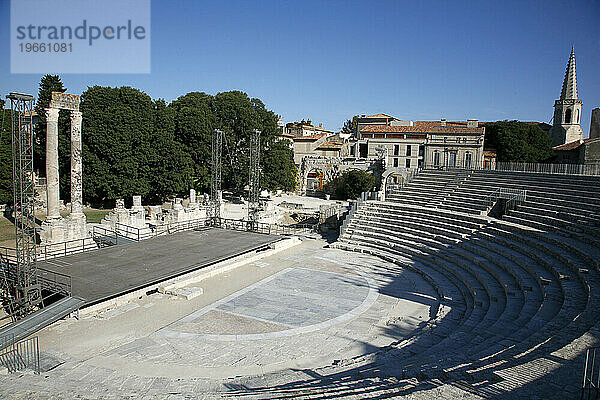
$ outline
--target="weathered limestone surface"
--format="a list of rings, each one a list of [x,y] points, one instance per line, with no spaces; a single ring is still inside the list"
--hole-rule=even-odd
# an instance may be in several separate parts
[[[81,111],[71,111],[71,214],[83,214],[82,191],[82,139],[81,135],[82,115]]]
[[[58,121],[60,109],[55,107],[46,108],[47,124],[46,153],[46,170],[47,184],[46,188],[47,198],[47,216],[46,221],[42,223],[42,229],[40,233],[40,238],[43,245],[55,244],[62,242],[83,239],[90,237],[83,208],[82,193],[82,143],[81,136],[82,112],[73,110],[70,111],[71,123],[71,213],[68,218],[62,218],[60,214],[58,140]]]
[[[46,150],[46,166],[47,188],[47,221],[58,218],[60,218],[59,205],[59,185],[58,142],[58,127],[59,109],[50,108],[46,109],[47,127]]]

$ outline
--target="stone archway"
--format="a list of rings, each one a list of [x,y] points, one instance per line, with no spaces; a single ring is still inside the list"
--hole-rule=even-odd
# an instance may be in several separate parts
[[[396,184],[401,187],[405,185],[408,181],[409,174],[409,170],[404,168],[387,168],[382,175],[382,183],[381,192],[387,195],[388,191]]]
[[[307,172],[306,183],[306,188],[307,192],[313,192],[322,191],[324,186],[325,176],[322,170],[318,168],[313,168]]]

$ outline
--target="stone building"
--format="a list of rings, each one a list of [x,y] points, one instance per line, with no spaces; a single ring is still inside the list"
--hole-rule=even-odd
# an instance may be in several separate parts
[[[472,119],[465,121],[447,121],[443,118],[439,121],[405,121],[397,119],[386,114],[377,114],[369,116],[364,116],[359,119],[357,127],[357,141],[351,145],[350,154],[357,158],[374,158],[383,145],[387,153],[387,168],[483,168],[483,145],[485,128],[479,125],[478,120]]]
[[[578,99],[574,48],[573,46],[566,70],[562,87],[560,98],[555,101],[554,108],[553,125],[549,132],[549,134],[552,139],[552,146],[558,146],[567,143],[583,140],[583,132],[580,126],[580,120],[582,108],[582,100]]]
[[[600,108],[596,108],[592,110],[592,113],[590,127],[590,138],[599,138],[600,136]]]
[[[555,154],[554,162],[560,164],[580,164],[589,165],[600,164],[600,137],[593,138],[583,139],[567,143],[553,147]]]
[[[322,123],[317,126],[313,126],[311,122],[307,123],[303,121],[301,122],[295,122],[287,123],[285,126],[284,134],[290,137],[302,137],[322,135],[329,136],[333,135],[335,133],[333,131],[323,128]]]
[[[347,140],[330,130],[324,129],[321,124],[314,126],[311,124],[294,122],[286,124],[284,131],[279,136],[279,140],[288,140],[294,153],[294,161],[297,166],[300,166],[304,157],[308,156],[329,157],[341,157],[346,155]]]

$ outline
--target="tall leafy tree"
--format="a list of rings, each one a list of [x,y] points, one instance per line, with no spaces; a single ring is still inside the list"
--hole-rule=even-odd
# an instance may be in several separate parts
[[[11,139],[12,141],[11,130],[10,114],[9,110],[5,110],[5,101],[0,98],[0,109],[3,113],[0,117],[0,204],[12,204],[12,160]]]
[[[213,129],[218,128],[224,132],[224,137],[222,153],[222,170],[223,188],[238,191],[243,189],[248,182],[249,173],[248,171],[250,136],[255,128],[261,131],[261,144],[263,156],[269,147],[275,140],[278,134],[277,115],[266,109],[265,105],[258,99],[249,98],[245,93],[238,91],[231,91],[217,94],[213,97],[205,93],[189,93],[175,100],[169,107],[175,110],[175,138],[187,147],[194,161],[194,179],[199,189],[204,190],[210,188],[211,170],[211,143]],[[263,173],[270,173],[269,167],[263,165]]]
[[[83,114],[84,197],[90,202],[113,204],[113,200],[124,197],[129,198],[134,195],[141,195],[146,202],[162,202],[167,196],[183,194],[190,188],[193,172],[193,161],[184,145],[175,140],[175,110],[167,106],[164,100],[153,101],[147,94],[130,87],[115,88],[95,86],[90,88],[83,94],[81,107]]]
[[[293,151],[288,140],[276,141],[265,151],[262,163],[263,174],[262,177],[262,187],[269,190],[281,190],[290,191],[295,189],[296,185],[297,170],[293,156]]]
[[[147,196],[151,190],[151,185],[148,179],[150,168],[146,151],[154,129],[154,105],[152,99],[144,93],[130,87],[114,88],[95,86],[87,89],[82,98],[81,109],[83,113],[83,146],[84,168],[83,180],[84,186],[84,197],[91,202],[105,202],[119,198],[138,195]]]
[[[34,127],[35,136],[34,145],[34,168],[41,176],[45,176],[46,134],[46,108],[48,108],[52,97],[52,92],[66,92],[66,89],[58,75],[46,75],[41,78],[35,110],[38,116],[37,121]],[[59,158],[59,166],[60,194],[62,199],[68,199],[70,195],[70,118],[69,111],[65,110],[61,110],[59,114],[59,142],[58,146]]]
[[[362,192],[373,190],[376,182],[375,177],[370,173],[360,170],[349,170],[351,171],[346,171],[326,184],[325,188],[325,192],[330,194],[334,199],[355,199],[359,197]]]
[[[174,112],[173,108],[168,108],[164,100],[160,99],[154,102],[154,128],[151,139],[146,142],[145,151],[149,168],[149,180],[151,189],[147,197],[148,201],[161,203],[170,195],[183,194],[191,187],[194,171],[192,158],[184,145],[178,142],[174,138],[175,127]]]
[[[553,151],[551,145],[551,140],[546,132],[537,124],[526,123],[517,121],[500,121],[492,123],[486,123],[485,128],[485,147],[497,149],[498,161],[503,162],[542,162],[546,161],[552,157]]]
[[[174,139],[184,145],[186,149],[193,161],[193,179],[195,183],[195,188],[200,191],[207,190],[210,186],[211,172],[210,168],[211,164],[211,146],[212,134],[215,124],[215,117],[213,109],[213,96],[207,94],[202,92],[192,92],[178,98],[169,105],[169,109],[173,111],[174,125]]]
[[[356,115],[352,117],[353,118],[345,121],[344,125],[341,130],[341,133],[346,133],[350,134],[356,132],[356,129],[358,125],[358,121],[359,117],[360,116]]]

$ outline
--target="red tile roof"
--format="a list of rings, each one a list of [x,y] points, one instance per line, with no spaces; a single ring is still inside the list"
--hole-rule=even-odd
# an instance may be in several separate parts
[[[342,146],[342,144],[341,143],[331,142],[326,142],[324,143],[318,147],[319,149],[323,148],[324,149],[333,149],[337,150],[341,148]]]
[[[562,151],[574,150],[575,149],[579,147],[583,144],[591,143],[600,140],[600,138],[590,138],[580,141],[578,140],[567,143],[553,147],[553,150]]]
[[[362,118],[395,118],[386,114],[380,113],[378,114],[370,115]]]
[[[319,134],[308,136],[302,136],[294,137],[293,140],[296,141],[312,141],[317,140],[324,136],[326,134],[324,133],[320,134]]]
[[[375,125],[366,125],[361,128],[361,132],[388,133],[429,133],[452,134],[474,134],[476,133],[481,134],[485,131],[483,127],[472,128],[464,126],[457,126],[451,125],[441,126],[439,121],[418,121],[412,126],[397,126]]]

